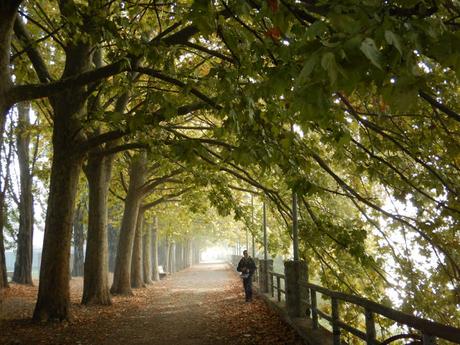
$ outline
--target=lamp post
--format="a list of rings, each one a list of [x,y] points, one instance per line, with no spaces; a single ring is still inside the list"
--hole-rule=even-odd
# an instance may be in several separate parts
[[[293,251],[294,261],[298,261],[299,259],[299,253],[298,232],[298,225],[297,204],[297,196],[295,192],[293,190],[292,197],[292,217],[293,245]]]
[[[254,208],[253,195],[251,192],[251,225],[252,231],[254,228]],[[255,258],[255,238],[253,230],[252,233],[252,257]]]
[[[266,203],[264,199],[263,204],[263,233],[264,251],[264,260],[267,261],[268,253],[267,255],[268,244],[267,237],[267,233],[266,214]]]

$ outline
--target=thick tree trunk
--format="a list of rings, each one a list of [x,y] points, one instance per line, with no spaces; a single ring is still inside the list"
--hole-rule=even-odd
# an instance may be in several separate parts
[[[88,304],[111,305],[111,300],[108,279],[108,248],[107,215],[108,209],[107,200],[113,160],[112,156],[108,157],[101,157],[97,151],[92,151],[89,156],[85,171],[89,187],[88,231],[84,271],[84,287],[82,300],[82,304]]]
[[[50,99],[54,111],[53,126],[53,157],[50,181],[50,188],[47,211],[40,276],[39,292],[33,318],[38,321],[63,320],[69,318],[69,285],[70,267],[69,263],[72,229],[75,207],[75,201],[79,176],[83,161],[83,152],[80,147],[86,139],[82,132],[81,119],[85,113],[84,108],[87,95],[86,87],[74,87],[65,90]],[[90,65],[92,48],[86,43],[73,42],[66,50],[66,63],[63,78],[75,75],[89,70]]]
[[[140,288],[145,287],[143,275],[143,255],[142,251],[143,247],[142,240],[143,234],[144,212],[141,207],[138,213],[134,242],[133,247],[133,252],[131,266],[131,288]]]
[[[109,272],[114,272],[116,259],[117,247],[118,240],[119,230],[115,228],[112,224],[108,224],[108,238],[109,260]]]
[[[153,224],[150,222],[146,224],[145,229],[143,237],[143,260],[142,258],[143,266],[143,276],[145,284],[152,284],[152,264],[151,260],[152,254],[152,234]]]
[[[13,27],[16,17],[19,2],[5,1],[0,1],[0,85],[0,148],[3,144],[3,137],[5,120],[10,108],[12,105],[8,97],[8,93],[12,85],[10,74],[10,66],[11,40],[13,33]],[[4,204],[4,198],[0,202],[0,289],[8,287],[4,242],[3,234]],[[0,159],[0,171],[2,171],[2,162]]]
[[[9,286],[7,278],[7,273],[5,253],[4,242],[3,228],[4,226],[3,222],[4,216],[4,194],[0,192],[0,289],[6,288]]]
[[[33,317],[37,321],[60,320],[68,319],[70,302],[69,297],[69,263],[72,227],[74,211],[74,203],[79,175],[81,168],[81,159],[72,154],[73,148],[69,151],[59,145],[55,145],[54,157],[51,171],[50,192],[48,202],[42,259],[40,273],[40,280],[38,297]]]
[[[74,257],[73,262],[72,276],[76,277],[83,276],[84,272],[84,235],[83,212],[83,204],[84,203],[80,202],[77,207],[74,219],[73,228]]]
[[[153,225],[151,229],[151,238],[152,248],[151,252],[152,262],[152,280],[155,281],[159,281],[160,279],[158,267],[159,263],[158,246],[159,248],[158,231],[158,219],[156,215],[153,220]]]
[[[119,238],[113,282],[110,292],[114,294],[132,294],[130,276],[133,245],[137,220],[141,197],[140,188],[144,183],[145,158],[145,154],[143,153],[136,156],[132,159],[130,170],[130,180],[127,195],[125,201],[125,206]]]
[[[19,4],[18,2],[10,1],[0,1],[0,80],[0,111],[1,121],[4,121],[10,108],[12,105],[8,98],[8,93],[12,86],[12,83],[10,73],[10,63],[11,43],[11,39],[13,35],[13,28],[16,17]],[[3,126],[0,135],[3,137]]]
[[[23,284],[28,284],[32,285],[32,265],[33,221],[33,207],[32,184],[32,175],[30,170],[29,153],[30,136],[27,127],[30,123],[29,116],[29,106],[25,102],[18,104],[18,128],[16,141],[20,175],[20,199],[19,210],[20,214],[16,258],[13,279],[16,283]]]

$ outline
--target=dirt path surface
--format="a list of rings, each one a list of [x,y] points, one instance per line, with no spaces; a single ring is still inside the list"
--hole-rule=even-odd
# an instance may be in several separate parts
[[[302,345],[300,338],[258,297],[251,303],[245,303],[240,280],[227,264],[214,263],[197,265],[168,277],[144,289],[138,289],[132,297],[114,296],[113,305],[108,307],[88,307],[79,305],[81,294],[81,279],[71,279],[72,321],[63,323],[40,325],[34,324],[30,321],[36,296],[37,288],[14,285],[0,296],[0,344],[31,345],[37,344],[116,345],[211,345],[227,344],[231,345],[250,344],[270,345],[285,344]]]

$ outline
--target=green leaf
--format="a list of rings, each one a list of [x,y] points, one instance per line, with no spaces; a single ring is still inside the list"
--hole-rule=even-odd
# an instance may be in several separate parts
[[[335,84],[337,80],[337,65],[335,59],[335,55],[331,52],[326,52],[322,57],[321,61],[321,65],[328,73],[328,74],[331,84]]]
[[[312,54],[309,59],[305,62],[301,71],[297,79],[297,83],[301,83],[305,82],[313,71],[318,61],[318,55],[316,54]]]
[[[402,56],[402,49],[400,41],[400,37],[391,31],[389,30],[385,30],[385,38],[388,44],[393,45],[399,52]]]
[[[361,44],[360,49],[363,53],[372,63],[373,64],[380,69],[382,69],[380,62],[381,58],[381,55],[375,44],[374,40],[370,38],[365,38]]]
[[[319,20],[315,22],[308,28],[306,33],[308,38],[313,39],[317,37],[322,37],[328,30],[328,28],[326,24],[322,21]]]

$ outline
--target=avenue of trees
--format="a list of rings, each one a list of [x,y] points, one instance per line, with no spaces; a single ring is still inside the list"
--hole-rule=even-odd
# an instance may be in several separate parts
[[[298,194],[301,257],[309,263],[310,276],[329,288],[362,295],[391,306],[387,291],[398,293],[401,310],[459,327],[460,281],[460,107],[459,103],[460,47],[460,4],[453,0],[388,1],[368,0],[251,0],[113,1],[96,0],[24,1],[0,0],[0,178],[0,288],[7,288],[3,232],[8,231],[15,239],[18,256],[13,281],[31,285],[31,252],[35,205],[46,189],[46,211],[39,291],[33,319],[40,321],[69,319],[69,261],[71,245],[75,245],[76,275],[84,273],[83,304],[111,304],[111,294],[128,294],[152,280],[152,263],[145,254],[157,239],[156,229],[188,245],[208,231],[212,238],[235,238],[234,228],[209,217],[231,216],[244,225],[260,244],[260,205],[264,199],[269,208],[269,249],[272,254],[289,254],[292,192]],[[113,286],[108,284],[109,264],[114,268]],[[116,237],[116,257],[111,254]],[[87,243],[84,260],[82,245]]]

